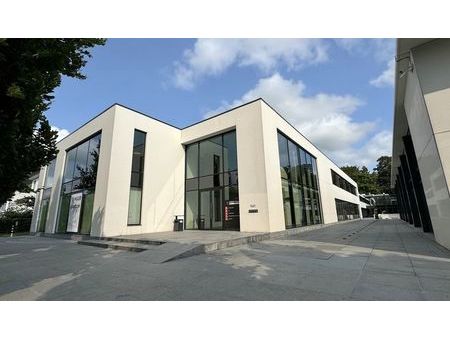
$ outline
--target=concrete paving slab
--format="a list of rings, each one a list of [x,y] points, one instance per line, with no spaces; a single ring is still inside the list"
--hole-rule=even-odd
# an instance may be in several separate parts
[[[161,264],[152,264],[161,260],[178,246],[185,246],[182,250],[188,250],[192,242],[167,242],[166,253],[162,250],[159,257],[150,254],[149,250],[138,253],[111,250],[78,245],[74,240],[58,240],[42,237],[0,238],[0,300],[448,300],[450,296],[450,253],[404,222],[397,220],[364,220],[322,227],[260,242],[247,242],[243,245],[231,247]],[[214,234],[203,240],[217,240]],[[231,240],[238,239],[233,232]]]

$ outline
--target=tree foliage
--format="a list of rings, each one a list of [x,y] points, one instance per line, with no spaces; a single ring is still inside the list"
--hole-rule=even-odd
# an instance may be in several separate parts
[[[104,44],[105,40],[101,39],[0,39],[0,205],[9,198],[18,190],[26,190],[25,180],[42,166],[47,164],[56,154],[56,145],[57,132],[52,130],[44,114],[49,107],[53,98],[53,90],[60,85],[62,75],[79,79],[86,78],[80,71],[90,56],[89,49],[95,46]]]
[[[377,174],[377,183],[382,193],[388,193],[388,194],[392,193],[391,184],[391,169],[392,157],[390,156],[383,156],[377,159],[377,165],[375,169],[374,167],[374,170]]]
[[[371,173],[366,166],[361,167],[357,166],[344,166],[340,168],[355,181],[358,185],[359,193],[364,194],[392,193],[390,186],[391,158],[390,156],[381,156],[377,161],[377,166]]]
[[[372,173],[364,166],[360,167],[356,166],[345,166],[340,168],[357,183],[358,187],[359,193],[368,194],[370,193],[375,194],[380,192],[378,185],[377,186],[376,174]]]

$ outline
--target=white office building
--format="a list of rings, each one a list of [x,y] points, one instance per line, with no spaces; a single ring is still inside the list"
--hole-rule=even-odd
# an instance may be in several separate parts
[[[358,218],[361,214],[356,183],[263,100],[258,99],[190,126],[180,129],[116,103],[57,143],[58,153],[57,158],[39,173],[39,189],[31,231],[51,233],[78,233],[99,237],[173,231],[175,217],[183,218],[185,230],[230,230],[246,232],[274,232],[291,228]]]

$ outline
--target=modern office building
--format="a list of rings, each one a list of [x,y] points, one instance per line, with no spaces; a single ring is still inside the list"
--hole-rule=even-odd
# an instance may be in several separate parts
[[[450,249],[450,197],[449,193],[450,167],[450,39],[398,39],[395,74],[395,99],[392,172],[392,186],[396,189],[401,218],[417,227],[422,227],[423,231],[433,233],[437,242]]]
[[[358,191],[357,184],[265,102],[258,99],[185,128],[180,129],[118,104],[112,106],[73,132],[57,144],[58,152],[56,159],[40,171],[39,188],[31,232],[63,233],[70,232],[102,237],[165,231],[172,231],[175,217],[183,218],[185,230],[231,230],[247,232],[274,232],[290,228],[360,218]]]

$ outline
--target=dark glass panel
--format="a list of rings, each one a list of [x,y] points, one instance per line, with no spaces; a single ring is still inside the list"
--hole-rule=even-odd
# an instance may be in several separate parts
[[[293,227],[291,226],[295,223],[293,223],[291,206],[291,200],[292,198],[289,187],[289,184],[287,180],[282,179],[282,193],[284,209],[285,220],[285,224],[287,228]]]
[[[311,215],[312,211],[311,204],[311,200],[309,190],[309,188],[305,187],[303,187],[304,206],[305,209],[306,223],[308,225],[312,224]]]
[[[198,170],[198,143],[194,143],[196,144],[188,145],[186,148],[186,177],[187,179],[200,176],[199,175]]]
[[[83,189],[83,187],[81,183],[81,180],[79,179],[77,179],[72,182],[72,191]]]
[[[82,207],[82,211],[80,229],[80,233],[89,235],[91,230],[91,224],[93,212],[94,194],[92,191],[83,196]]]
[[[45,232],[45,228],[48,211],[49,201],[48,197],[47,199],[43,199],[41,202],[40,212],[38,224],[38,232]]]
[[[301,186],[296,184],[292,184],[293,203],[294,209],[295,224],[299,226],[302,225],[303,221],[302,212],[303,207],[301,191]]]
[[[78,146],[77,148],[75,166],[74,174],[74,178],[76,178],[80,177],[80,175],[86,171],[87,162],[88,158],[89,146],[89,141],[86,141]]]
[[[198,229],[198,191],[196,190],[194,191],[190,191],[186,192],[186,202],[185,206],[186,214],[185,227],[187,230],[191,230]]]
[[[186,180],[186,191],[197,190],[198,188],[198,178],[191,178]]]
[[[222,167],[223,163],[222,158],[222,136],[217,136],[210,139],[200,142],[199,155],[199,175],[202,176],[211,175],[218,172],[222,172]]]
[[[302,149],[300,149],[300,154],[301,170],[301,174],[302,180],[301,178],[302,185],[307,185],[308,183],[308,177],[307,173],[308,173],[307,167],[306,152]]]
[[[298,148],[295,144],[290,141],[288,143],[289,154],[290,166],[290,178],[292,183],[300,184],[301,182],[301,177],[300,162],[298,156]]]
[[[48,165],[46,174],[44,187],[47,188],[52,187],[53,185],[54,175],[56,159],[54,159]]]
[[[232,171],[237,170],[237,152],[236,137],[236,133],[237,132],[233,131],[223,135],[223,141],[224,171]]]
[[[145,145],[146,135],[146,134],[147,133],[136,130],[135,129],[134,137],[134,141],[133,143],[134,147],[143,146]]]
[[[76,153],[77,149],[75,148],[67,152],[66,157],[65,169],[64,171],[63,182],[67,182],[72,180],[73,178],[75,164],[76,158]]]
[[[233,202],[239,201],[238,186],[228,186],[226,187],[225,188],[225,201],[235,201]]]
[[[222,180],[223,180],[222,175],[223,174],[215,174],[217,175],[212,175],[201,177],[199,179],[199,189],[203,189],[210,188],[219,187],[223,185]]]
[[[71,195],[67,194],[61,197],[60,208],[58,225],[57,232],[66,232],[67,224],[69,213]]]
[[[283,135],[279,134],[278,135],[278,143],[279,153],[280,167],[281,177],[284,179],[288,179],[289,175],[289,164],[288,149],[287,140]]]
[[[72,182],[67,183],[63,184],[62,189],[62,194],[67,194],[72,192]]]
[[[141,174],[138,172],[132,172],[131,175],[131,187],[142,187],[141,180]]]

